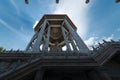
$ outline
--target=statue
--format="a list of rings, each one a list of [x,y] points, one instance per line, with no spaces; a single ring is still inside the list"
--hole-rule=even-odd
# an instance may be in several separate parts
[[[89,0],[86,0],[86,4],[90,3],[89,2]]]
[[[59,0],[56,0],[57,5],[59,2]]]
[[[90,1],[91,0],[86,0],[85,2],[87,5]],[[27,0],[24,1],[26,2],[24,3],[29,4],[29,1]],[[120,0],[116,0],[116,3],[119,3],[120,1]],[[57,5],[59,2],[59,0],[56,0]]]
[[[116,0],[116,3],[120,2],[120,0]]]
[[[28,4],[30,2],[27,0],[25,0],[25,3]]]
[[[29,2],[29,0],[25,0],[25,3],[28,4]],[[89,0],[85,0],[87,1],[84,3],[88,4],[89,2]],[[59,0],[56,0],[57,5],[59,2]],[[119,1],[120,1],[120,0],[116,0]]]

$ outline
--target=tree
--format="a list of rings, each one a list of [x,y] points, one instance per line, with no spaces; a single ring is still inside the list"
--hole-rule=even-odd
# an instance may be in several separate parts
[[[3,47],[0,47],[0,52],[4,51],[3,50]]]

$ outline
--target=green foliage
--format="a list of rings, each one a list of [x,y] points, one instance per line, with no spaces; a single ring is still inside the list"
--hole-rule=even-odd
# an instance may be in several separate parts
[[[0,47],[0,52],[4,51],[3,50],[3,47]]]

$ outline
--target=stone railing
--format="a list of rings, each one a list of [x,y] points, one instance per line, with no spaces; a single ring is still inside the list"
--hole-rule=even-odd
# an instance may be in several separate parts
[[[69,51],[55,52],[52,51],[48,52],[40,52],[38,53],[34,52],[30,53],[22,51],[23,52],[16,53],[16,51],[10,52],[9,51],[7,52],[1,53],[0,56],[0,60],[6,60],[4,59],[9,60],[7,59],[11,60],[9,59],[15,60],[20,59],[24,60],[25,59],[32,59],[30,58],[34,59],[39,57],[40,58],[50,58],[48,59],[52,58],[50,59],[59,58],[78,58],[76,59],[80,58],[89,57],[86,53],[81,53],[74,51],[70,52],[72,51],[68,52]]]
[[[93,47],[93,51],[92,49],[91,54],[98,54],[103,52],[114,44],[116,45],[120,45],[120,41],[116,41],[110,40],[112,41],[107,41],[103,40],[103,43],[97,43],[100,44],[96,47]]]

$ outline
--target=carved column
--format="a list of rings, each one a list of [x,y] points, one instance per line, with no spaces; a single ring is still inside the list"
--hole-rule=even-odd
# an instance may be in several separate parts
[[[35,43],[33,47],[33,52],[39,52],[40,50],[40,46],[43,35],[46,25],[46,20],[45,20],[41,27],[41,29],[38,33],[38,37],[36,42]]]
[[[74,42],[72,36],[71,38],[71,42],[73,49],[73,51],[78,51],[77,47]]]
[[[25,50],[28,51],[29,51],[30,47],[32,47],[32,41],[33,43],[36,38],[38,33],[39,32],[36,32],[28,44]]]
[[[50,25],[48,28],[47,35],[47,39],[46,39],[44,47],[43,46],[43,51],[48,51],[49,44],[50,34],[50,27],[51,29]]]
[[[71,50],[67,37],[65,33],[64,27],[63,26],[61,27],[64,39],[65,43],[67,47],[67,50],[70,51],[71,51]]]
[[[80,52],[84,52],[88,54],[90,53],[88,52],[90,52],[88,48],[84,43],[77,33],[76,34],[76,30],[75,32],[74,30],[71,25],[70,25],[66,19],[64,20],[65,24],[66,24],[71,36],[72,36],[76,43],[78,47]]]

